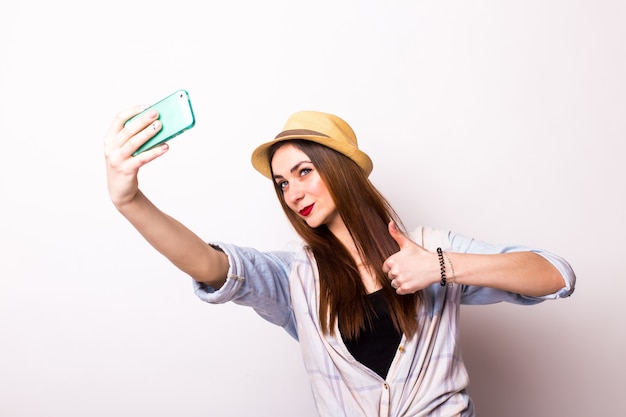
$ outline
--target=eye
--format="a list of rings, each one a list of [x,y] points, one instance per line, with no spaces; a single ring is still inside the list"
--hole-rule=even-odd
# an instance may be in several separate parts
[[[313,170],[310,168],[302,168],[299,173],[300,173],[300,176],[304,176],[310,173]]]
[[[280,190],[284,190],[288,185],[288,181],[279,181],[275,183],[277,184],[277,185]]]

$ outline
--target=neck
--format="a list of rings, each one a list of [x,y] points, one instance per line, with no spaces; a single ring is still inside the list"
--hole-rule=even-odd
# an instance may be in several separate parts
[[[375,278],[375,273],[370,270],[371,266],[366,263],[358,252],[356,245],[346,226],[342,221],[334,224],[332,228],[328,227],[331,232],[347,249],[357,266],[367,293],[372,293],[382,288]]]

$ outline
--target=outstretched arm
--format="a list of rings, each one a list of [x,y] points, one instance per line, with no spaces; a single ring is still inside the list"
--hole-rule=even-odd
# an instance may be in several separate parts
[[[452,263],[455,275],[455,283],[474,286],[487,287],[532,297],[539,297],[554,293],[565,286],[565,282],[560,272],[547,259],[536,253],[528,251],[496,254],[481,254],[449,253],[445,261],[447,277],[451,277],[451,268],[450,263]]]
[[[179,222],[160,210],[139,190],[137,174],[141,167],[166,153],[169,148],[167,143],[133,157],[132,154],[137,148],[161,129],[157,113],[152,111],[124,126],[125,121],[142,110],[142,106],[135,106],[117,114],[104,139],[104,147],[108,189],[111,200],[120,213],[129,221],[150,244],[180,269],[197,281],[206,283],[215,288],[221,287],[225,281],[229,265],[226,255],[208,245],[194,233]]]
[[[566,285],[564,278],[556,267],[541,255],[527,251],[493,254],[445,253],[444,260],[446,274],[451,280],[453,273],[455,284],[493,288],[500,290],[532,297],[539,297],[554,293]],[[437,253],[429,251],[411,240],[396,228],[394,223],[390,223],[389,232],[399,244],[401,250],[388,258],[383,265],[383,271],[386,273],[399,294],[408,294],[422,289],[439,282],[441,278],[440,261]]]

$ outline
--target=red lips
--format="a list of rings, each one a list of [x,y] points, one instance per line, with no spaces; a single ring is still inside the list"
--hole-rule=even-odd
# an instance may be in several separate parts
[[[299,211],[299,214],[304,217],[308,216],[312,211],[313,209],[314,204],[312,204],[308,206]]]

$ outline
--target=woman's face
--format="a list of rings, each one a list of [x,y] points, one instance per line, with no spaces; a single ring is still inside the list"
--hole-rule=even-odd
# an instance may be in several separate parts
[[[284,199],[288,207],[306,221],[312,229],[324,224],[331,230],[341,221],[334,201],[315,167],[305,153],[292,144],[287,143],[276,150],[271,163],[274,181],[278,184],[283,193]]]

